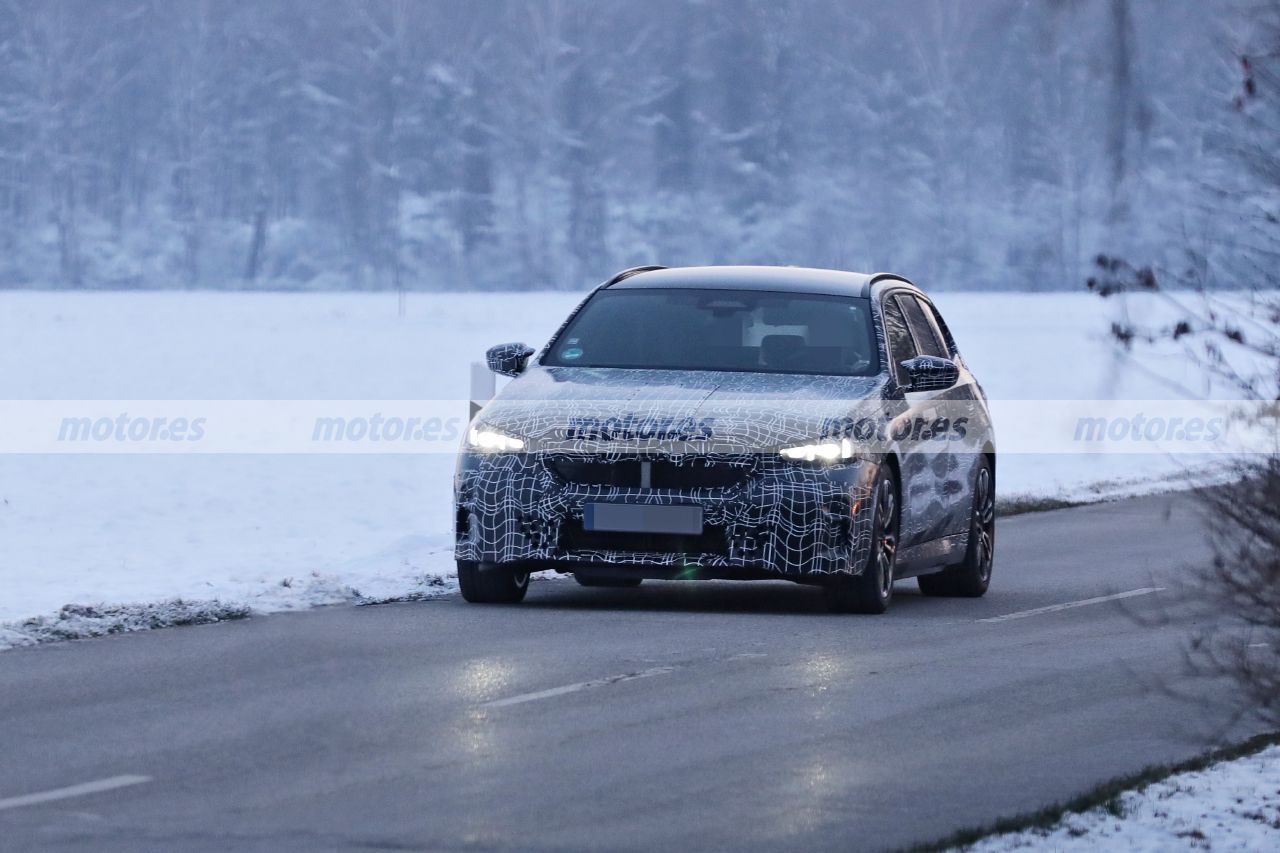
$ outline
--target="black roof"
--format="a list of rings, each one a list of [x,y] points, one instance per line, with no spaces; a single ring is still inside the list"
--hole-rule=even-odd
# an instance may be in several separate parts
[[[900,278],[883,274],[876,275],[834,270],[777,266],[695,266],[644,270],[628,273],[622,278],[605,285],[610,289],[693,288],[712,289],[736,289],[840,295],[868,296],[872,282],[884,278]]]

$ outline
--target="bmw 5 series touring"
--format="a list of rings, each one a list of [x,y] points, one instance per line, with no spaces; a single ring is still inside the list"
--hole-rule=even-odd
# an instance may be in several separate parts
[[[896,580],[915,576],[924,595],[981,597],[989,586],[993,562],[996,453],[986,400],[940,313],[923,292],[901,276],[781,267],[642,267],[621,272],[593,290],[539,352],[520,343],[495,346],[486,353],[490,370],[513,379],[475,416],[464,440],[455,475],[456,557],[461,592],[469,603],[520,602],[534,571],[570,572],[584,586],[631,587],[647,579],[783,579],[822,587],[833,611],[883,613],[890,604]]]

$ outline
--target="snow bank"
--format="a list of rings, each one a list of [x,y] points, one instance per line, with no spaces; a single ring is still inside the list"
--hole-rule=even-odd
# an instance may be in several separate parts
[[[165,456],[145,455],[0,455],[0,646],[97,632],[87,614],[134,602],[136,614],[101,617],[120,630],[184,619],[182,606],[170,620],[147,608],[157,602],[220,602],[210,612],[243,607],[262,612],[323,604],[434,595],[452,588],[450,455]],[[0,292],[0,387],[0,399],[460,399],[468,396],[468,367],[492,343],[521,340],[541,345],[579,298],[572,294],[410,294],[402,317],[392,294],[82,293]],[[1167,388],[1113,354],[1105,333],[1116,305],[1082,294],[943,294],[937,300],[991,398],[1070,399],[1168,397]],[[1088,499],[1170,488],[1205,477],[1204,465],[1150,453],[1131,456],[1005,456],[1000,463],[1001,495]]]
[[[1272,747],[1259,753],[1194,772],[1179,774],[1141,789],[1123,793],[1114,804],[1078,814],[1070,814],[1054,827],[993,836],[964,849],[978,853],[995,853],[1025,849],[1064,851],[1122,850],[1159,852],[1184,850],[1255,851],[1280,849],[1280,747]]]

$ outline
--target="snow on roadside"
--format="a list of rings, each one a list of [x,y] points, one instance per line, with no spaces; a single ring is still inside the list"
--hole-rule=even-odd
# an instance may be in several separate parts
[[[219,575],[216,565],[198,572],[181,588],[198,597],[179,597],[155,601],[145,600],[147,587],[172,590],[173,583],[150,577],[137,591],[142,600],[120,604],[67,604],[41,615],[0,623],[0,650],[71,639],[84,639],[126,632],[228,621],[256,615],[338,604],[369,605],[405,601],[425,601],[458,591],[456,574],[444,566],[452,566],[451,549],[439,545],[432,547],[427,537],[409,537],[378,554],[331,565],[325,570],[286,575],[275,581],[242,577],[213,581],[205,579]],[[434,561],[443,571],[424,571],[419,563]],[[53,596],[62,594],[56,587],[47,593]]]
[[[170,627],[208,624],[247,618],[252,615],[337,604],[369,605],[405,601],[424,601],[457,592],[456,576],[446,577],[434,574],[392,578],[367,578],[362,590],[352,587],[339,577],[314,574],[308,578],[284,580],[277,586],[254,591],[240,601],[174,599],[156,602],[107,605],[67,604],[54,613],[0,625],[0,650],[72,639],[86,639],[114,634]]]
[[[250,615],[249,608],[243,605],[211,601],[188,602],[177,599],[155,603],[111,606],[65,605],[56,614],[32,618],[0,627],[0,649],[60,640],[88,638],[120,633],[184,625],[206,624],[245,618]]]
[[[1028,486],[1015,480],[1015,488],[1000,488],[997,507],[1041,500],[1056,500],[1068,504],[1084,504],[1150,496],[1222,485],[1235,479],[1237,472],[1218,458],[1184,459],[1182,465],[1171,467],[1168,460],[1160,457],[1130,458],[1112,456],[1111,460],[1122,460],[1116,467],[1128,471],[1127,475],[1103,480],[1089,481],[1086,473],[1073,481],[1067,472],[1073,461],[1070,457],[1039,457],[1025,456],[1014,461],[1013,467],[1029,468],[1036,460],[1048,475],[1042,484]]]
[[[1280,850],[1280,746],[1273,746],[1261,752],[1196,771],[1179,774],[1137,790],[1123,793],[1115,805],[1067,815],[1053,827],[992,836],[962,849],[976,853],[1000,853],[1017,850],[1092,851],[1101,849],[1131,851],[1249,851]]]

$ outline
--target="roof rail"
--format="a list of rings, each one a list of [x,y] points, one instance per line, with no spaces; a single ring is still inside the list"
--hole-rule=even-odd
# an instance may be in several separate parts
[[[667,267],[660,265],[646,265],[629,268],[621,271],[617,273],[604,283],[603,287],[610,286],[634,275],[645,272],[667,269]]]

